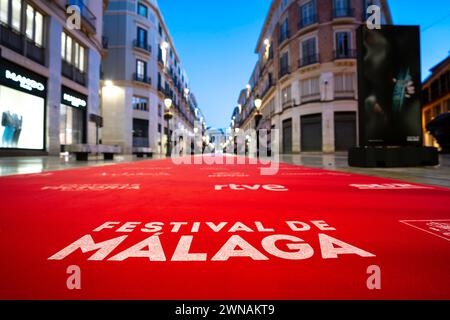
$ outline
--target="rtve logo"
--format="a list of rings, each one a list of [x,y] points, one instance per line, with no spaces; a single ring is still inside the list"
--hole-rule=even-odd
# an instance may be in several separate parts
[[[230,184],[228,185],[215,185],[215,191],[231,190],[236,191],[254,191],[263,190],[275,192],[285,192],[289,190],[285,187],[281,185],[270,184],[268,185],[262,185],[258,184],[252,185],[246,185]]]

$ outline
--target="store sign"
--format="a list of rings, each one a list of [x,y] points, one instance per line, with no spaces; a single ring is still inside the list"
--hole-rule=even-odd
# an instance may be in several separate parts
[[[67,103],[68,102],[71,106],[76,107],[86,107],[87,105],[86,101],[79,98],[77,98],[69,94],[65,93],[63,95],[63,101]]]
[[[21,88],[25,89],[29,91],[37,90],[41,92],[45,90],[45,85],[39,82],[22,75],[21,75],[7,69],[5,71],[5,78],[13,81],[19,84]]]
[[[66,87],[63,86],[61,90],[61,103],[65,105],[77,108],[86,108],[87,106],[87,97]]]

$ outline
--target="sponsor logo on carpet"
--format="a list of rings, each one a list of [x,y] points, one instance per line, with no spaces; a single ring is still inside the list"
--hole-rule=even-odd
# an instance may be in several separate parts
[[[281,185],[269,184],[271,185],[262,185],[258,184],[252,185],[246,185],[231,184],[227,185],[215,185],[214,190],[219,191],[227,190],[240,191],[254,191],[263,190],[275,192],[284,192],[289,190],[285,187]]]
[[[450,220],[400,220],[400,222],[407,225],[417,229],[428,233],[444,239],[450,242]]]
[[[423,186],[410,184],[397,183],[393,183],[391,184],[350,184],[350,186],[361,190],[403,190],[422,189],[435,189],[432,187]]]
[[[48,172],[44,173],[40,173],[26,174],[20,174],[13,176],[16,178],[24,178],[41,177],[47,177],[52,176],[55,174]]]
[[[244,173],[240,172],[218,172],[208,175],[209,178],[216,178],[233,177],[249,177],[249,174]]]
[[[286,173],[281,173],[282,176],[350,176],[350,174],[340,173],[326,172],[320,173],[322,172],[284,172]]]
[[[53,186],[45,186],[41,188],[41,190],[48,191],[96,191],[119,190],[140,190],[140,184],[63,184],[65,185]]]
[[[120,173],[107,173],[105,172],[100,174],[101,176],[118,177],[153,177],[164,176],[168,176],[171,174],[164,172],[151,172],[147,173],[141,172],[132,173],[128,172]]]
[[[174,168],[172,167],[128,167],[127,170],[132,170],[149,171],[153,171],[157,170],[160,171],[171,170]]]

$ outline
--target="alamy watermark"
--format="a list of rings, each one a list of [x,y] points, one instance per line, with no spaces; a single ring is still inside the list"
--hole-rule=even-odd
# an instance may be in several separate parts
[[[169,148],[172,161],[175,165],[188,164],[227,165],[242,164],[259,165],[261,175],[277,175],[279,168],[280,155],[279,148],[279,130],[275,129],[268,130],[264,129],[257,130],[253,129],[243,130],[235,130],[222,133],[215,130],[206,130],[204,133],[197,124],[194,134],[185,129],[178,129],[174,130],[170,138],[170,144],[166,144],[166,148]]]
[[[71,5],[66,8],[67,17],[66,22],[66,27],[70,30],[80,30],[81,28],[81,8],[77,5]]]

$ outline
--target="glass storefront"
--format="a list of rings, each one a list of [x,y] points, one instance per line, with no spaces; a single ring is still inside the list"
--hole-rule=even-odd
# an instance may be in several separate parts
[[[45,104],[47,80],[43,77],[27,70],[6,60],[0,60],[0,114],[1,118],[0,135],[0,148],[5,149],[20,149],[41,150],[45,149]]]
[[[86,119],[87,97],[63,86],[61,89],[60,121],[60,141],[61,145],[81,144],[86,142]]]

